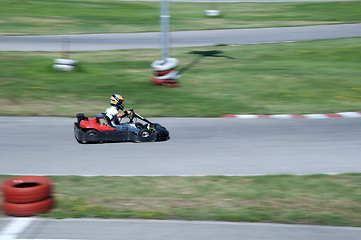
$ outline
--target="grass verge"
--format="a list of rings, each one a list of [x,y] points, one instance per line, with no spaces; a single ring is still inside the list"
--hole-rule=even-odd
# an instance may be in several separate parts
[[[361,227],[361,174],[341,174],[339,175],[310,175],[302,176],[280,175],[244,177],[215,176],[199,177],[92,177],[70,176],[53,176],[56,202],[56,207],[48,213],[40,216],[55,218],[74,218],[81,217],[114,218],[176,219],[189,220],[203,220],[261,222],[355,226]],[[14,176],[0,176],[1,181]]]
[[[33,0],[2,0],[0,6],[0,35],[62,34],[136,32],[159,31],[159,17],[160,7],[159,2],[128,2],[113,0],[94,0],[90,1],[76,0],[59,0],[55,1]],[[360,22],[361,2],[357,1],[346,2],[270,3],[220,3],[215,7],[223,13],[218,17],[206,17],[204,11],[210,8],[209,3],[187,3],[171,2],[171,31],[241,28],[270,27],[298,26],[328,24],[349,23]]]
[[[179,69],[183,71],[180,80],[180,87],[174,88],[163,87],[152,84],[149,78],[154,74],[149,64],[160,58],[158,50],[134,50],[83,52],[73,52],[71,58],[80,61],[80,66],[76,71],[68,73],[57,72],[52,69],[53,58],[59,57],[60,53],[48,52],[2,52],[0,56],[0,115],[74,116],[78,111],[91,115],[101,112],[108,106],[109,96],[114,93],[119,92],[126,98],[126,108],[133,108],[145,116],[197,117],[218,117],[224,114],[283,114],[328,113],[346,111],[361,111],[361,93],[360,82],[361,70],[359,66],[361,38],[322,40],[305,42],[226,46],[219,46],[172,49],[172,55],[180,61]],[[202,55],[217,51],[220,53]]]

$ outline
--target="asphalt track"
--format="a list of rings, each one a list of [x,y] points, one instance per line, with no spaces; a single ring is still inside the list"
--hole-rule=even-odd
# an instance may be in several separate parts
[[[79,144],[74,140],[73,127],[74,118],[36,117],[0,117],[0,131],[2,135],[0,142],[1,162],[1,174],[72,175],[145,175],[149,176],[162,175],[175,175],[179,176],[200,175],[248,175],[271,174],[304,174],[361,172],[361,166],[359,159],[361,152],[361,118],[305,119],[262,119],[246,120],[230,118],[149,118],[167,127],[172,137],[168,142],[141,143]]]
[[[27,174],[132,175],[189,175],[228,174],[232,175],[267,174],[300,174],[323,173],[361,172],[359,161],[360,149],[361,118],[301,119],[257,119],[249,120],[229,118],[209,119],[183,118],[150,118],[163,124],[171,131],[171,140],[160,143],[119,143],[82,145],[76,142],[73,136],[72,126],[75,119],[67,118],[37,117],[0,117],[0,130],[1,174]],[[0,240],[26,239],[41,240],[105,239],[110,240],[198,240],[202,239],[213,240],[265,240],[337,240],[341,239],[360,240],[361,228],[257,223],[204,222],[194,221],[119,220],[81,219],[65,219],[61,220],[32,218],[0,218]]]
[[[346,24],[294,27],[268,28],[246,29],[214,30],[202,31],[180,31],[171,33],[171,47],[185,47],[208,46],[219,44],[252,44],[276,42],[282,42],[305,41],[323,39],[343,38],[354,37],[361,37],[361,22],[354,24]],[[22,36],[0,36],[0,51],[60,51],[64,50],[62,43],[65,40],[70,42],[68,50],[73,51],[87,51],[104,50],[127,49],[151,49],[160,47],[160,32],[148,32],[146,33],[130,33],[96,34],[64,35]]]
[[[44,219],[22,218],[14,219],[2,218],[0,221],[0,227],[4,227],[2,232],[0,228],[0,240],[22,239],[45,240],[51,239],[58,240],[84,239],[91,240],[187,240],[294,240],[360,240],[361,228],[296,225],[253,223],[206,222],[192,221],[168,221],[146,220],[105,220],[83,219],[70,219],[58,220]]]
[[[1,159],[0,174],[39,175],[75,174],[82,175],[245,175],[272,174],[299,174],[361,172],[359,161],[360,149],[361,118],[325,119],[259,119],[255,120],[223,119],[161,118],[156,120],[165,125],[171,132],[171,141],[159,143],[123,143],[80,145],[74,139],[72,129],[73,119],[66,118],[30,117],[0,117],[0,143]],[[30,218],[0,218],[0,240],[23,239],[127,239],[172,240],[185,239],[191,240],[206,239],[236,239],[253,240],[264,239],[281,240],[285,239],[298,240],[304,239],[313,240],[359,239],[361,228],[296,225],[238,223],[168,221],[71,219],[57,220]],[[312,35],[306,36],[305,28],[282,28],[287,32],[286,37],[274,38],[279,32],[265,33],[273,29],[248,30],[242,32],[240,40],[252,32],[252,37],[259,40],[243,43],[256,43],[278,41],[296,41],[329,38],[361,36],[360,23],[349,25],[336,25],[343,29],[348,28],[348,33],[329,29],[319,36],[320,29],[312,27],[306,29]],[[29,37],[21,37],[14,39],[10,37],[0,37],[0,45],[8,50],[12,42],[22,41]],[[33,51],[36,42],[40,41],[40,45],[49,45],[34,37],[33,44],[21,43],[32,47],[28,50]],[[102,41],[95,41],[95,46],[110,45]],[[270,37],[268,40],[257,38],[258,34]],[[118,40],[115,40],[116,49],[120,49]],[[228,44],[242,44],[242,40]],[[59,45],[57,50],[51,47],[52,51],[59,51]],[[72,38],[72,51],[75,45]],[[216,43],[228,43],[224,41]]]

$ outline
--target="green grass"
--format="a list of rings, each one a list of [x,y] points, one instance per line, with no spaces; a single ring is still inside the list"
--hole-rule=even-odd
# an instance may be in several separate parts
[[[108,106],[109,96],[114,93],[121,93],[125,98],[126,107],[135,109],[144,116],[209,117],[218,117],[225,114],[275,114],[288,113],[296,114],[350,111],[360,111],[361,107],[360,67],[361,51],[361,38],[352,38],[348,39],[321,40],[305,42],[206,47],[173,49],[171,55],[179,59],[179,69],[187,68],[181,75],[179,88],[168,88],[152,84],[149,79],[153,74],[150,64],[160,58],[158,50],[127,50],[87,52],[73,52],[70,57],[81,62],[77,71],[65,73],[52,70],[53,58],[59,57],[60,53],[46,52],[2,52],[0,56],[0,115],[37,115],[74,116],[78,111],[91,115],[103,111]],[[215,50],[223,52],[214,56],[203,57],[189,52],[196,51],[213,51]]]
[[[111,218],[179,219],[190,220],[202,220],[264,222],[310,224],[356,226],[361,227],[361,174],[342,174],[340,175],[314,175],[298,176],[284,175],[241,177],[213,176],[201,177],[92,177],[70,176],[51,176],[54,181],[56,205],[52,211],[41,216],[55,218],[84,217]],[[0,176],[0,182],[10,177],[12,176]]]
[[[159,21],[160,7],[159,2],[131,2],[103,0],[84,1],[80,0],[59,0],[55,1],[45,0],[1,0],[0,5],[0,35],[49,34],[99,33],[139,32],[150,31],[159,31]],[[171,31],[188,30],[244,28],[267,27],[294,26],[347,23],[361,22],[361,1],[353,2],[287,3],[222,3],[215,6],[223,13],[218,17],[207,17],[203,11],[210,8],[208,3],[185,3],[171,2]]]

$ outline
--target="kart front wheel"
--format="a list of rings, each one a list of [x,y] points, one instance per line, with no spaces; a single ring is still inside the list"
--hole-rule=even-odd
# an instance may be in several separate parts
[[[151,134],[149,130],[148,129],[144,129],[140,131],[139,136],[139,140],[143,142],[148,141],[150,141],[151,137]]]

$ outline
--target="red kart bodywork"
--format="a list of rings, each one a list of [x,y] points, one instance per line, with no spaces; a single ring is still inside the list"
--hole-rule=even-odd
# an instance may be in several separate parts
[[[81,128],[86,129],[96,129],[98,131],[109,131],[118,130],[115,128],[103,125],[98,122],[96,118],[88,118],[88,122],[87,120],[82,120],[79,124]]]

